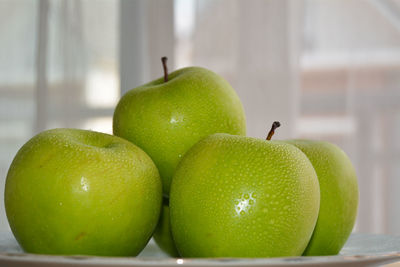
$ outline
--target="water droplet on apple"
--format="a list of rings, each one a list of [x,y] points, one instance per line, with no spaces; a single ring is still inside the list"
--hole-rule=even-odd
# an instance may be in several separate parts
[[[82,190],[87,191],[89,190],[89,183],[87,179],[88,178],[82,177],[81,176],[81,180],[80,182]]]

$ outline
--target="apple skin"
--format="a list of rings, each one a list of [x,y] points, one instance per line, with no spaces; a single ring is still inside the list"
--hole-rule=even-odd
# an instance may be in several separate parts
[[[168,83],[161,78],[131,90],[122,97],[115,110],[113,120],[113,130],[114,134],[132,142],[144,150],[153,160],[157,166],[163,182],[163,192],[166,197],[169,195],[171,179],[178,163],[187,150],[202,138],[214,133],[226,133],[240,135],[246,135],[245,114],[240,100],[231,86],[223,78],[211,71],[198,67],[188,67],[170,73]]]
[[[297,147],[305,153],[313,165],[319,180],[321,196],[320,201],[320,209],[317,223],[312,237],[309,244],[303,254],[309,256],[330,255],[334,255],[338,254],[350,235],[356,219],[357,214],[359,194],[356,173],[350,160],[344,152],[337,146],[328,142],[305,140],[289,140],[287,142]]]
[[[170,256],[173,257],[180,257],[179,253],[176,248],[172,235],[170,225],[170,212],[168,203],[163,203],[163,206],[159,221],[159,222],[153,235],[154,240],[161,249],[162,250]]]
[[[310,239],[318,216],[320,194],[317,176],[308,158],[297,147],[278,141],[267,141],[259,139],[225,134],[214,134],[200,141],[187,152],[179,164],[172,181],[170,200],[170,214],[171,228],[176,247],[182,257],[270,257],[301,256]]]
[[[8,220],[14,235],[21,246],[26,252],[44,254],[71,254],[113,256],[135,256],[145,247],[157,224],[162,202],[162,189],[161,180],[155,165],[147,154],[131,143],[118,137],[96,132],[73,129],[54,129],[40,133],[27,142],[17,153],[8,171],[5,189],[5,207]]]

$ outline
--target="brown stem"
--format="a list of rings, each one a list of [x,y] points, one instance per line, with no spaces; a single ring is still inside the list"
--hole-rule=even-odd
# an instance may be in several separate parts
[[[267,140],[271,140],[271,139],[275,132],[276,128],[280,127],[281,125],[279,121],[274,121],[270,130],[266,139]]]
[[[164,56],[164,57],[161,58],[162,63],[164,72],[164,82],[167,82],[168,80],[168,73],[167,62],[168,58]]]

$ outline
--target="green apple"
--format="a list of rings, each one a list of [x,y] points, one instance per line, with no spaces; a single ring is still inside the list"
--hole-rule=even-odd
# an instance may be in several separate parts
[[[174,243],[171,231],[170,224],[170,212],[168,202],[168,200],[164,198],[164,201],[162,210],[159,222],[153,235],[153,237],[158,246],[166,253],[172,257],[179,257],[179,254]]]
[[[267,141],[254,138],[224,134],[214,134],[195,144],[185,155],[179,164],[172,180],[170,196],[170,216],[173,238],[180,254],[184,257],[268,257],[301,256],[312,235],[318,215],[320,194],[318,180],[314,169],[307,157],[295,146],[279,141]]]
[[[156,167],[149,156],[139,148],[131,143],[118,137],[96,132],[73,129],[54,129],[40,133],[27,142],[17,153],[8,171],[5,189],[5,207],[10,226],[18,242],[26,252],[45,254],[79,254],[113,256],[135,256],[145,247],[157,224],[162,202],[162,184]]]
[[[114,134],[128,140],[142,148],[153,160],[157,166],[163,182],[163,192],[166,197],[169,193],[171,180],[177,164],[188,149],[201,139],[213,133],[226,133],[244,136],[246,132],[245,117],[242,105],[234,90],[223,78],[211,71],[200,67],[189,67],[175,71],[168,75],[164,58],[164,64],[165,70],[164,77],[138,87],[126,93],[119,102],[115,110],[113,120],[113,130]]]
[[[321,141],[299,140],[291,140],[286,142],[294,145],[304,152],[311,162],[317,174],[319,180],[321,197],[320,202],[320,209],[317,224],[310,242],[303,255],[313,256],[320,255],[334,255],[339,253],[352,231],[356,218],[357,213],[359,192],[356,174],[351,162],[347,156],[340,148],[333,144]]]

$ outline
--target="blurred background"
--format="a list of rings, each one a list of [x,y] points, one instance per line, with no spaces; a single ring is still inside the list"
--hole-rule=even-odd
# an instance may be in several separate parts
[[[355,231],[364,232],[400,234],[400,1],[388,0],[338,0],[334,1],[312,0],[249,0],[245,1],[233,0],[131,0],[68,0],[0,0],[0,195],[3,196],[4,182],[8,168],[18,149],[31,137],[42,130],[57,127],[75,127],[111,133],[113,109],[122,94],[128,90],[162,75],[161,56],[169,56],[169,70],[194,65],[210,68],[227,79],[241,97],[246,111],[249,136],[264,138],[273,120],[279,120],[282,124],[274,138],[310,138],[327,140],[337,144],[347,152],[355,165],[359,177],[360,195],[359,213]],[[2,201],[0,207],[0,230],[9,229]]]

